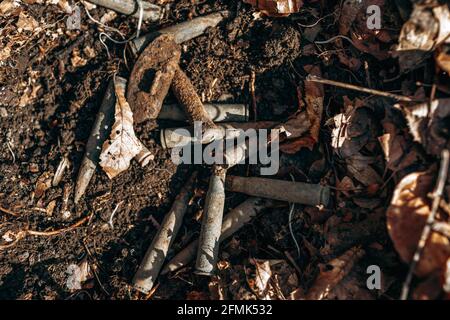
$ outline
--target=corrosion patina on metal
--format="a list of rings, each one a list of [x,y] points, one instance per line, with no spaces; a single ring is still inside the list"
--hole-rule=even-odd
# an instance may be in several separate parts
[[[134,17],[139,18],[140,12],[139,5],[137,1],[133,0],[88,0],[88,2],[110,9],[126,15],[131,15]],[[163,8],[157,5],[150,3],[146,1],[141,1],[142,9],[143,21],[156,21],[160,20],[163,14]]]
[[[98,164],[102,146],[108,137],[114,120],[115,101],[116,101],[114,89],[114,81],[112,78],[109,83],[105,94],[103,98],[102,103],[98,112],[87,143],[86,146],[85,153],[80,166],[76,183],[74,201],[76,204],[84,194],[86,190]]]
[[[255,177],[248,177],[228,176],[226,180],[226,189],[233,192],[238,192],[253,196],[295,203],[310,205],[312,206],[321,205],[327,206],[330,199],[330,187],[317,184],[311,184],[300,182],[295,182]]]
[[[210,179],[208,191],[206,197],[204,211],[202,219],[202,226],[200,234],[197,258],[195,269],[195,273],[199,275],[204,275],[208,276],[213,274],[215,270],[218,257],[219,245],[225,200],[225,185],[226,169],[221,166],[215,165]]]
[[[75,187],[74,203],[78,203],[81,198],[84,194],[94,174],[98,164],[103,144],[108,138],[111,132],[111,128],[114,122],[116,98],[114,88],[114,81],[121,82],[125,87],[127,80],[117,75],[115,78],[110,80],[99,110],[98,112],[85,149],[85,153],[80,166]],[[151,153],[141,141],[141,151],[135,158],[143,168],[145,166],[152,160],[153,155]]]
[[[193,173],[176,198],[170,210],[166,215],[159,229],[145,255],[133,280],[133,287],[144,293],[148,293],[152,289],[167,255],[168,250],[176,237],[181,225],[189,203],[194,191],[194,184],[196,177],[196,173]]]
[[[216,26],[225,18],[229,16],[229,11],[222,11],[195,18],[189,21],[184,22],[147,34],[135,39],[129,43],[131,51],[136,57],[149,43],[162,34],[172,34],[176,43],[179,44],[190,40],[203,34],[208,29]]]
[[[254,217],[267,208],[273,206],[273,201],[268,199],[254,198],[249,198],[238,206],[225,215],[222,224],[221,231],[221,235],[219,239],[219,243],[225,240],[235,233],[249,222]],[[192,242],[182,250],[173,258],[166,265],[161,272],[161,274],[166,274],[169,272],[175,271],[189,264],[194,258],[198,248],[198,239]]]
[[[211,129],[206,129],[203,133],[204,138],[200,141],[204,144],[211,142],[211,140],[217,140],[224,139],[222,140],[234,139],[245,133],[246,130],[251,129],[259,130],[262,129],[270,129],[277,125],[277,122],[265,121],[255,122],[241,123],[233,122],[216,124],[216,127]],[[184,127],[182,128],[172,128],[162,129],[160,132],[160,140],[161,144],[164,149],[171,149],[175,147],[179,147],[194,142],[197,138],[193,127]]]
[[[169,90],[174,76],[177,69],[181,54],[180,47],[175,43],[173,35],[169,34],[163,34],[148,45],[139,57],[134,66],[130,78],[127,94],[127,99],[133,112],[134,119],[137,124],[147,120],[156,119],[161,109],[164,100]]]
[[[237,104],[215,103],[205,103],[204,105],[205,109],[209,116],[215,123],[228,122],[245,122],[249,120],[249,110],[248,105],[244,104]],[[187,121],[188,119],[183,109],[174,103],[169,105],[163,105],[157,119],[164,120],[183,121]]]
[[[180,104],[185,110],[188,121],[192,124],[199,121],[204,129],[215,128],[216,126],[210,117],[203,104],[194,87],[192,83],[183,70],[182,71],[178,65],[173,78],[172,85],[172,90],[175,96]]]

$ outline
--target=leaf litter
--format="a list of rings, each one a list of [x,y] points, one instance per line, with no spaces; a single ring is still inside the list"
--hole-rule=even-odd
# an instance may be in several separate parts
[[[4,1],[0,2],[2,34],[0,56],[0,105],[2,109],[1,133],[0,232],[0,296],[8,298],[66,298],[86,292],[94,299],[118,298],[259,299],[448,299],[450,259],[448,233],[450,186],[439,178],[449,141],[449,6],[441,1],[332,1],[326,5],[319,1],[208,1],[194,4],[189,1],[168,2],[169,14],[160,22],[145,22],[96,6],[81,11],[82,32],[68,28],[64,20],[76,7],[69,1]],[[186,74],[198,109],[206,102],[252,103],[251,120],[278,122],[282,129],[280,167],[276,179],[326,185],[332,189],[330,206],[290,205],[284,202],[258,210],[220,244],[217,274],[203,282],[194,276],[194,263],[161,276],[148,295],[132,293],[130,283],[152,239],[190,171],[187,167],[173,165],[168,154],[159,145],[157,130],[187,124],[157,120],[155,111],[135,97],[147,95],[157,108],[177,102],[177,93],[169,91],[173,68]],[[166,45],[174,50],[160,51],[161,59],[140,73],[139,79],[129,79],[140,58],[127,55],[126,45],[102,38],[100,32],[131,38],[139,27],[142,34],[208,14],[227,11],[218,24],[186,42]],[[116,75],[114,118],[107,141],[102,144],[99,167],[81,204],[75,205],[70,195],[85,145],[108,80]],[[202,172],[195,185],[198,191],[190,201],[183,223],[168,253],[169,260],[195,240],[201,226],[208,173]],[[373,291],[366,287],[367,266],[380,265],[384,287]],[[381,28],[369,28],[367,7],[378,6],[381,10]],[[154,157],[151,166],[141,167],[132,160],[145,147]],[[232,167],[232,175],[258,176],[259,165]],[[243,194],[227,192],[226,213],[246,200]],[[19,260],[28,280],[21,283],[11,265]],[[125,99],[126,85],[117,81],[119,75],[134,82]],[[38,283],[34,276],[47,284],[45,290],[37,293]],[[158,42],[150,42],[148,51],[160,49]],[[114,228],[100,228],[114,218]],[[48,268],[51,276],[40,274],[41,266]],[[413,277],[408,281],[408,266]]]

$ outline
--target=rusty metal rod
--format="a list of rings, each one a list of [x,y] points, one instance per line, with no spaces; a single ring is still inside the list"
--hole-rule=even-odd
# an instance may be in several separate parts
[[[222,223],[221,232],[219,243],[225,240],[231,236],[244,226],[251,221],[251,219],[267,208],[273,206],[273,201],[268,199],[254,198],[253,197],[248,199],[232,210],[227,214],[225,216]],[[175,271],[189,264],[194,259],[198,246],[198,239],[196,239],[179,252],[175,257],[168,262],[161,272],[161,274],[166,274],[169,272]]]
[[[202,220],[202,225],[200,234],[195,273],[199,275],[212,275],[215,271],[218,258],[219,245],[225,200],[225,185],[226,169],[223,167],[215,165],[213,169],[212,175],[210,179],[209,188],[206,196],[206,200]]]
[[[116,101],[114,89],[114,81],[112,78],[109,83],[103,99],[86,146],[86,150],[79,169],[75,189],[74,203],[77,203],[84,194],[95,171],[98,164],[102,146],[110,134],[111,127],[114,121],[115,101]]]
[[[178,67],[175,71],[171,86],[172,91],[180,104],[184,109],[188,120],[192,125],[196,122],[200,122],[204,128],[216,128],[214,123],[207,112],[191,81],[187,76],[183,70],[178,66]]]
[[[88,2],[110,9],[126,15],[131,15],[134,17],[139,18],[139,6],[138,1],[134,0],[88,0]],[[163,11],[162,7],[145,1],[141,1],[143,9],[143,21],[158,21],[162,17]]]
[[[116,98],[114,88],[114,79],[111,79],[104,96],[86,145],[85,151],[86,150],[79,169],[75,189],[74,202],[78,203],[81,198],[85,193],[98,165],[99,159],[103,144],[108,138],[110,134],[112,126],[114,122]],[[144,167],[151,159],[150,151],[141,143],[143,147],[142,151],[134,158]],[[116,81],[120,81],[126,83],[126,79],[116,76]]]
[[[138,55],[150,42],[160,35],[169,33],[174,35],[175,41],[178,44],[188,41],[203,34],[208,29],[216,26],[225,18],[229,15],[229,11],[222,11],[195,18],[189,21],[183,22],[142,36],[130,42],[130,48],[134,55]]]
[[[253,196],[295,203],[310,205],[312,206],[321,205],[327,206],[330,199],[330,189],[328,186],[324,186],[317,184],[311,184],[300,182],[294,182],[288,181],[254,177],[248,177],[228,176],[226,180],[226,189],[233,192],[245,193],[245,194]]]
[[[216,128],[210,129],[206,129],[203,134],[204,138],[201,142],[205,144],[211,142],[211,140],[228,139],[232,139],[237,138],[240,134],[240,130],[257,129],[270,129],[277,125],[277,122],[267,121],[263,121],[259,122],[237,123],[235,122],[216,124]],[[162,147],[166,149],[170,149],[175,147],[189,144],[196,141],[197,137],[195,136],[194,127],[184,127],[180,128],[174,128],[162,129],[160,133],[160,139]]]
[[[133,287],[143,293],[147,293],[152,289],[164,262],[168,251],[178,232],[187,209],[189,201],[193,194],[196,176],[195,172],[188,180],[176,198],[170,210],[166,215],[159,229],[145,255],[133,280]]]
[[[204,105],[205,109],[209,116],[215,123],[226,122],[245,122],[249,120],[249,110],[248,105],[244,104],[237,104],[215,103],[206,103]],[[163,106],[158,116],[158,119],[163,120],[184,121],[188,121],[186,115],[182,109],[178,105],[172,104],[170,105],[163,105]]]

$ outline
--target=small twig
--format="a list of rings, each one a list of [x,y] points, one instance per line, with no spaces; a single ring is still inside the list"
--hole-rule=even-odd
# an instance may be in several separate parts
[[[312,28],[316,26],[318,24],[323,20],[330,16],[334,15],[336,11],[335,9],[335,11],[329,14],[324,16],[325,17],[320,18],[315,22],[313,24],[307,25],[297,22],[297,23],[300,27],[307,28]]]
[[[16,217],[19,215],[14,212],[10,210],[0,206],[0,211],[5,213],[8,214],[9,214]]]
[[[439,174],[436,188],[434,192],[434,197],[432,205],[432,209],[430,214],[427,219],[426,223],[424,227],[419,241],[405,281],[403,287],[401,296],[401,300],[407,300],[409,293],[410,286],[413,274],[419,261],[426,243],[426,242],[430,235],[441,200],[441,199],[447,178],[450,156],[449,150],[445,150],[442,152],[442,156]]]
[[[437,222],[432,225],[432,230],[450,239],[450,224],[443,222]]]
[[[7,245],[0,245],[0,250],[4,250],[9,248],[15,245],[21,240],[25,238],[29,235],[36,236],[52,236],[68,232],[73,230],[77,228],[89,220],[92,215],[92,213],[87,216],[79,220],[79,221],[68,227],[55,230],[51,231],[46,231],[24,230],[19,231],[16,235],[16,239],[11,243]]]
[[[17,162],[16,161],[16,158],[14,152],[13,152],[9,136],[7,139],[6,145],[7,143],[7,147],[11,154],[13,158],[13,163]]]
[[[298,257],[299,259],[301,255],[301,250],[297,240],[293,231],[292,222],[292,218],[294,211],[295,207],[295,203],[290,203],[290,209],[288,221],[289,229],[291,237],[293,240],[297,249]],[[290,175],[293,182],[295,182],[295,180],[292,174]]]
[[[317,41],[313,42],[316,44],[320,44],[321,45],[330,43],[338,39],[344,39],[348,41],[355,47],[356,47],[352,40],[349,37],[341,35],[338,35],[324,41]]]
[[[300,268],[296,262],[295,260],[290,253],[286,250],[285,252],[284,250],[284,253],[287,258],[294,267],[298,273],[299,276],[303,275],[302,274],[302,272]]]
[[[109,219],[108,223],[112,230],[113,229],[114,229],[113,223],[113,219],[117,211],[120,206],[124,201],[120,201],[116,206],[111,214],[110,218]]]
[[[251,72],[250,81],[250,92],[252,101],[252,105],[254,116],[254,121],[257,121],[257,106],[255,89],[256,75],[254,71]]]
[[[325,79],[312,75],[308,75],[305,81],[310,81],[325,84],[339,87],[351,90],[353,90],[370,94],[394,99],[398,101],[407,102],[423,102],[420,100],[404,96],[391,93],[373,89],[363,87],[332,80]]]

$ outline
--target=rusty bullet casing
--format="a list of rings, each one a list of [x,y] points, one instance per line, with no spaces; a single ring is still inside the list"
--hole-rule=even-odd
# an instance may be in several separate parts
[[[159,229],[145,255],[133,280],[133,284],[134,288],[146,294],[152,289],[166,258],[167,253],[179,230],[188,207],[188,204],[193,194],[194,188],[194,184],[196,177],[196,173],[194,173],[186,183],[176,198],[170,210],[166,215]]]
[[[174,41],[173,36],[169,34],[165,34],[160,36],[147,46],[136,62],[131,73],[127,91],[127,99],[133,112],[133,118],[137,124],[147,120],[156,119],[161,109],[164,100],[169,90],[180,60],[181,52],[180,48]]]
[[[273,205],[272,200],[257,198],[249,198],[238,206],[225,215],[222,223],[221,234],[219,241],[220,242],[224,241],[235,233],[249,222],[264,209]],[[166,265],[160,273],[163,274],[177,270],[189,264],[194,258],[198,248],[198,239],[193,241],[182,250],[172,259]]]
[[[225,199],[225,185],[226,169],[217,165],[213,167],[213,172],[209,184],[209,188],[206,197],[205,205],[202,220],[202,225],[199,240],[195,273],[199,275],[212,275],[215,271],[218,258],[219,248],[219,239],[221,234],[221,230]]]
[[[190,127],[186,127],[182,128],[174,128],[162,129],[160,133],[160,138],[161,144],[164,149],[171,149],[178,146],[188,145],[189,144],[197,141],[200,138],[195,136],[194,128]],[[202,144],[206,144],[212,141],[212,140],[229,139],[237,138],[239,135],[239,131],[235,129],[238,126],[231,124],[219,124],[214,128],[206,129],[203,133],[201,141]]]
[[[114,79],[111,79],[109,83],[93,126],[86,146],[86,150],[79,169],[75,189],[74,202],[77,203],[84,194],[94,174],[98,164],[103,144],[109,137],[115,118],[115,109],[116,99],[114,85]],[[141,152],[134,158],[143,166],[147,165],[150,160],[152,160],[150,151],[140,142],[142,147]],[[121,77],[116,76],[115,81],[121,82],[125,87],[127,80]]]
[[[204,104],[205,109],[209,116],[215,123],[226,122],[245,122],[249,120],[249,110],[248,105],[244,104],[233,104],[211,103]],[[188,121],[186,115],[182,109],[178,105],[172,104],[170,105],[163,105],[163,106],[157,118],[163,120],[184,121]]]
[[[131,15],[134,17],[139,18],[140,11],[138,3],[134,0],[88,0],[88,2],[110,9],[126,15]],[[163,10],[160,6],[150,3],[146,1],[141,1],[143,9],[143,21],[158,21],[162,16]]]
[[[130,48],[134,55],[138,55],[149,43],[162,34],[173,34],[176,43],[180,44],[201,35],[209,28],[217,26],[221,21],[229,15],[229,11],[222,11],[195,18],[189,21],[183,22],[142,36],[130,42]]]
[[[86,150],[79,170],[75,188],[74,202],[77,203],[84,194],[95,171],[98,163],[103,143],[108,138],[114,119],[115,101],[116,101],[114,89],[114,81],[112,78],[109,83],[103,99],[86,146]]]
[[[214,128],[215,125],[206,110],[192,83],[182,69],[178,66],[175,71],[175,72],[171,86],[174,94],[180,104],[184,109],[189,123],[194,124],[194,122],[198,122],[202,123],[202,126],[206,128]]]
[[[150,161],[154,160],[154,156],[148,149],[140,140],[139,142],[141,146],[141,151],[135,156],[135,160],[142,166],[140,167],[144,167],[148,165]]]
[[[300,182],[294,182],[288,181],[254,177],[246,177],[228,176],[226,180],[226,189],[230,191],[242,193],[253,196],[283,201],[308,205],[312,206],[321,205],[327,206],[330,199],[330,189],[328,186],[324,186],[317,184],[311,184]]]
[[[255,129],[269,129],[275,126],[278,123],[269,121],[262,121],[260,122],[239,123],[233,122],[216,124],[216,127],[211,129],[206,129],[203,134],[204,138],[201,143],[205,144],[211,142],[212,140],[227,139],[232,139],[236,138],[241,134],[240,130]],[[181,146],[193,143],[196,139],[194,132],[194,128],[190,127],[184,127],[182,128],[174,128],[162,129],[160,133],[160,139],[162,147],[166,149],[171,149],[177,146]],[[177,130],[182,129],[184,130]]]

